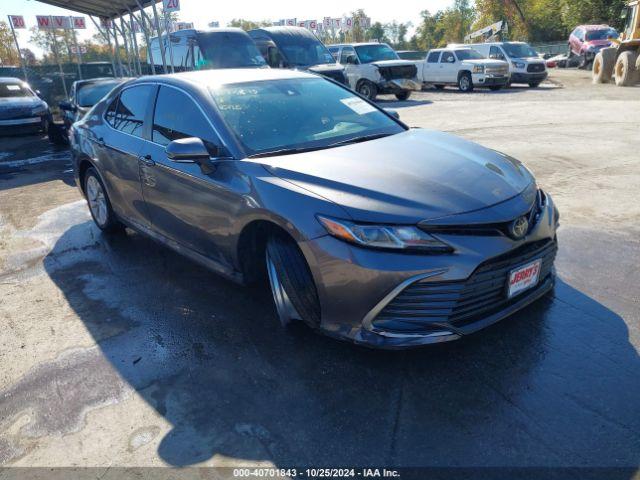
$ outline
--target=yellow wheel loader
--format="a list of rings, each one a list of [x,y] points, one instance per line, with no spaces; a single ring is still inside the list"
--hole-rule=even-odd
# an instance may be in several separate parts
[[[610,38],[614,45],[608,48],[603,49],[596,55],[593,65],[593,83],[609,83],[614,78],[616,85],[621,86],[631,86],[640,81],[640,0],[633,0],[628,2],[623,14],[625,21],[625,27],[619,39]]]

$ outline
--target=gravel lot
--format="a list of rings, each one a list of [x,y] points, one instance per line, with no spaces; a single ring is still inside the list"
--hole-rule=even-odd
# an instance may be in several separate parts
[[[36,137],[0,138],[0,466],[94,466],[107,478],[121,478],[108,467],[223,465],[327,466],[606,467],[613,478],[633,478],[640,463],[640,239],[640,89],[590,84],[588,71],[556,71],[542,87],[462,94],[454,90],[417,92],[407,103],[382,100],[384,107],[396,108],[408,125],[449,131],[522,159],[561,208],[560,250],[557,265],[559,280],[555,293],[511,318],[460,342],[403,352],[371,351],[318,336],[302,328],[281,330],[265,289],[240,289],[137,234],[112,239],[102,236],[89,220],[88,210],[72,183],[68,153]],[[604,470],[584,470],[575,476],[602,478]]]

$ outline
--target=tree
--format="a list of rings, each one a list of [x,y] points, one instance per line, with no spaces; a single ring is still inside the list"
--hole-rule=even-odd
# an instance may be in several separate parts
[[[264,20],[260,21],[255,21],[243,19],[232,19],[228,24],[229,27],[233,27],[240,28],[246,31],[258,28],[272,25],[272,22]]]
[[[8,23],[4,21],[0,21],[0,65],[9,65],[14,66],[19,64],[19,60],[13,37]]]

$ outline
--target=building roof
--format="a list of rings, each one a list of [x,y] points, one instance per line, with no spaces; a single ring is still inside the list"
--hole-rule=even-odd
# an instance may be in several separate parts
[[[103,18],[112,19],[129,13],[129,9],[134,12],[140,9],[135,0],[42,0],[38,0],[39,2],[71,10],[88,15],[92,15]],[[154,0],[139,0],[139,3],[144,7],[151,5]]]

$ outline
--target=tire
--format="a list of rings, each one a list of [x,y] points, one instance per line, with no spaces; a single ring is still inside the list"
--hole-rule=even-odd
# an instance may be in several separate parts
[[[468,93],[473,91],[474,87],[472,77],[469,72],[462,72],[459,76],[458,83],[458,87],[461,92]]]
[[[367,80],[362,80],[358,85],[356,91],[361,95],[365,97],[371,101],[375,101],[377,96],[378,92],[377,86],[372,82]]]
[[[395,94],[396,98],[400,101],[404,101],[408,100],[411,94],[411,91],[407,90]]]
[[[616,48],[605,48],[596,54],[593,64],[592,71],[593,84],[603,84],[610,83],[614,69],[616,57]]]
[[[616,62],[614,70],[614,76],[616,85],[621,86],[632,86],[637,82],[638,76],[638,70],[636,70],[637,53],[630,51],[625,51],[620,54]]]
[[[492,91],[498,91],[504,88],[500,85],[494,85],[496,86],[491,86],[488,88]]]
[[[320,305],[316,288],[308,265],[302,253],[294,240],[284,234],[273,234],[267,242],[265,259],[275,305],[282,324],[286,325],[296,319],[301,320],[313,328],[319,327],[320,321]]]
[[[437,84],[439,85],[434,85],[434,87],[438,90],[443,90],[445,89],[445,85]]]
[[[84,190],[90,212],[95,224],[103,231],[107,233],[111,233],[123,231],[124,227],[117,219],[115,215],[103,184],[95,168],[91,167],[85,172],[84,179]]]

